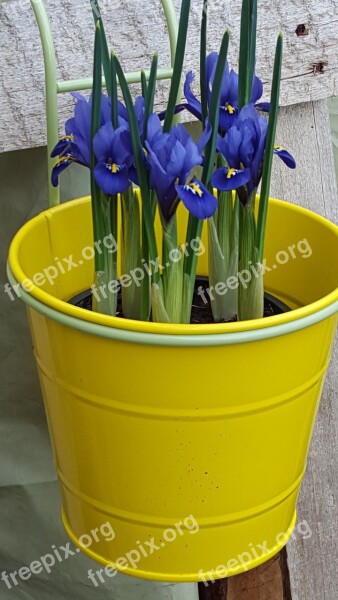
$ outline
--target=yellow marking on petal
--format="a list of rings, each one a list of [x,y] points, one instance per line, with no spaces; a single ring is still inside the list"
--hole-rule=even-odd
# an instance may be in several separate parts
[[[274,146],[274,149],[278,151],[283,151],[284,149],[284,147],[280,146]]]
[[[111,167],[111,169],[112,173],[116,174],[119,170],[118,164],[117,166],[114,162]]]
[[[203,195],[203,191],[198,184],[194,183],[190,183],[188,186],[192,191],[200,197],[204,196]]]
[[[236,175],[237,171],[237,170],[233,168],[229,168],[229,169],[226,176],[227,176],[228,180],[229,179]]]
[[[74,141],[74,136],[72,135],[66,135],[62,137],[61,140],[67,140]]]
[[[232,115],[235,113],[235,108],[231,105],[227,103],[225,106],[226,109],[229,114]]]
[[[56,167],[57,166],[63,162],[66,161],[70,162],[71,161],[76,162],[76,159],[70,156],[63,156],[59,158],[56,161],[54,166]]]

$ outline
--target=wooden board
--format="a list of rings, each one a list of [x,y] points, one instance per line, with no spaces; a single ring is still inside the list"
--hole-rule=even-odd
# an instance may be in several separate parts
[[[231,578],[206,585],[203,583],[199,584],[199,600],[292,600],[291,593],[286,553],[285,548],[281,553],[263,565],[255,569]]]
[[[259,0],[259,31],[257,51],[257,72],[268,85],[265,91],[269,92],[275,42],[279,31],[284,30],[285,48],[281,104],[286,105],[329,97],[338,91],[338,6],[336,0],[278,0]],[[29,0],[10,0],[0,3],[0,103],[2,112],[0,122],[0,151],[44,145],[45,141],[44,74],[41,46],[37,28]],[[126,69],[133,70],[147,67],[152,53],[159,49],[161,66],[169,66],[169,44],[160,0],[101,0],[110,45],[114,46]],[[91,76],[92,67],[93,29],[90,0],[45,0],[54,33],[57,56],[59,78],[65,79]],[[209,50],[217,50],[225,27],[229,26],[232,32],[230,62],[235,66],[238,55],[238,38],[240,18],[240,3],[229,0],[210,0]],[[189,69],[198,69],[198,30],[203,0],[192,0],[191,21],[186,63]],[[70,115],[71,106],[68,95],[60,98],[60,125]],[[160,84],[156,107],[161,108],[167,93],[167,84]],[[178,13],[181,0],[174,0]]]

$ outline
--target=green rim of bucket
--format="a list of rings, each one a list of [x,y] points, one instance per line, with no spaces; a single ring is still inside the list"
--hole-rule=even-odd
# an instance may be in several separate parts
[[[21,288],[20,294],[24,303],[37,312],[67,327],[92,335],[124,342],[147,345],[194,347],[198,346],[203,347],[243,344],[284,336],[315,325],[335,315],[338,311],[338,301],[314,313],[296,320],[267,328],[240,332],[203,335],[170,335],[138,332],[108,327],[83,320],[62,313],[42,303]],[[12,286],[18,284],[7,263],[7,276]]]

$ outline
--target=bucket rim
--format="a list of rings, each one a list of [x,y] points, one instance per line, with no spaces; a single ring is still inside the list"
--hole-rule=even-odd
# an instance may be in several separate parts
[[[312,326],[334,315],[338,310],[338,287],[329,294],[312,303],[283,314],[267,318],[229,323],[193,324],[172,324],[130,320],[85,310],[70,304],[66,300],[61,300],[32,283],[30,292],[20,288],[21,299],[36,311],[54,320],[76,329],[104,337],[140,343],[168,345],[227,345],[277,337]],[[41,213],[26,223],[16,234],[10,247],[7,271],[9,280],[13,286],[28,279],[20,264],[19,253],[22,241],[35,225],[37,221],[52,219],[56,212],[63,212],[81,204],[90,202],[90,196],[70,201]],[[336,236],[338,245],[338,228],[335,224],[305,208],[284,201],[271,198],[270,203],[292,212],[297,212],[312,218]]]

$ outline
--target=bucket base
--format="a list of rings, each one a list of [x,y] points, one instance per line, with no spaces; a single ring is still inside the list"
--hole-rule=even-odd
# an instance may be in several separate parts
[[[233,568],[228,568],[226,572],[222,572],[219,568],[215,571],[211,570],[187,574],[160,573],[156,572],[146,571],[139,569],[124,568],[119,570],[115,563],[106,559],[105,558],[89,548],[84,547],[72,530],[65,513],[64,509],[62,509],[62,521],[68,536],[77,547],[82,552],[94,561],[104,566],[108,566],[123,574],[145,580],[178,583],[190,582],[211,581],[237,575],[255,568],[268,561],[281,551],[286,545],[291,537],[297,521],[297,513],[295,512],[289,527],[282,540],[263,555],[248,562],[243,565],[240,564]]]

